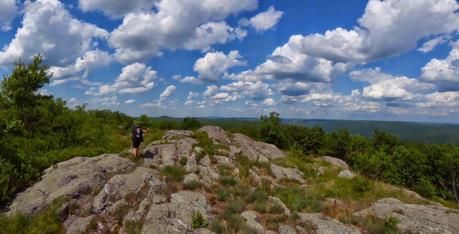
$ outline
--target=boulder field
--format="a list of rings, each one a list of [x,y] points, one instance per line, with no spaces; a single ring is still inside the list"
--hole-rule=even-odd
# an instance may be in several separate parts
[[[273,188],[287,188],[291,182],[307,188],[306,176],[298,168],[280,166],[274,162],[285,157],[283,152],[274,145],[256,141],[242,134],[229,134],[219,127],[205,126],[198,130],[206,133],[215,147],[212,156],[200,146],[192,131],[174,130],[166,132],[162,139],[145,146],[143,152],[143,159],[134,162],[117,154],[105,154],[95,157],[77,157],[57,164],[45,170],[40,180],[25,191],[19,193],[9,206],[7,216],[17,213],[32,214],[42,211],[57,201],[61,201],[62,206],[58,211],[66,233],[157,233],[163,234],[174,233],[214,233],[209,225],[201,225],[208,223],[219,215],[220,203],[215,201],[216,186],[223,181],[229,184],[233,183],[229,176],[237,180],[248,179],[254,185],[251,190],[267,184]],[[382,219],[392,216],[398,218],[397,229],[408,233],[459,233],[459,210],[450,209],[438,204],[408,204],[394,198],[387,197],[379,200],[368,207],[353,213],[354,217],[365,217],[370,216]],[[368,233],[361,228],[320,213],[293,212],[279,197],[269,196],[266,200],[280,210],[279,214],[283,217],[276,225],[268,227],[261,214],[250,206],[242,207],[240,218],[251,233],[278,233],[282,234],[307,233]],[[343,179],[352,179],[355,174],[346,162],[336,158],[325,156],[317,159],[339,171],[339,177]],[[245,157],[248,162],[269,168],[269,173],[255,166],[246,171],[242,170],[238,157]],[[178,169],[182,175],[181,181],[174,180],[164,175],[164,169]],[[322,176],[326,170],[323,166],[316,168],[316,176]],[[222,174],[222,168],[229,173]],[[193,183],[201,185],[196,188]],[[232,230],[224,230],[226,234]]]

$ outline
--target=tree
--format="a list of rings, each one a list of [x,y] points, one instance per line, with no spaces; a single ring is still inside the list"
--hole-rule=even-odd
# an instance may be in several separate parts
[[[281,148],[286,148],[288,145],[288,141],[285,133],[281,125],[281,123],[280,114],[276,112],[271,112],[268,117],[264,115],[260,117],[260,134],[262,138],[265,142],[271,143]]]
[[[37,107],[38,103],[52,100],[52,97],[42,95],[36,92],[50,81],[50,76],[47,72],[47,66],[42,64],[42,56],[35,56],[32,63],[27,65],[21,62],[16,63],[10,76],[4,76],[0,89],[0,105],[1,115],[5,117],[7,121],[15,121],[27,131],[32,131],[33,125],[34,122],[40,120],[40,111]]]
[[[186,130],[195,130],[201,127],[201,123],[195,118],[189,117],[187,117],[183,119],[180,125],[180,128]]]

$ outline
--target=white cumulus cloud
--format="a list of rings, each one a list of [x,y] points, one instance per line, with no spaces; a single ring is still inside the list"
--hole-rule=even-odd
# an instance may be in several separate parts
[[[115,48],[117,58],[121,61],[128,62],[144,60],[156,55],[161,55],[164,49],[169,49],[208,50],[213,44],[220,43],[224,43],[228,41],[246,35],[241,29],[236,29],[226,24],[223,20],[230,15],[238,13],[242,11],[255,9],[257,6],[257,0],[162,0],[155,3],[155,11],[131,13],[125,16],[121,25],[112,32],[109,41],[111,46]]]
[[[18,6],[16,0],[3,0],[1,1],[0,2],[0,29],[3,31],[7,31],[11,29],[11,21],[16,17],[19,12]]]
[[[84,11],[98,11],[102,12],[107,16],[113,19],[120,18],[128,13],[142,11],[147,11],[151,9],[156,1],[157,0],[115,0],[117,1],[109,0],[79,0],[79,7]]]
[[[260,13],[253,17],[249,20],[250,25],[258,31],[264,31],[269,29],[273,27],[278,23],[281,18],[283,14],[283,12],[281,11],[277,11],[272,5],[267,11],[263,12]]]
[[[200,79],[210,81],[215,81],[219,79],[222,74],[232,67],[246,65],[245,61],[240,61],[241,57],[238,51],[233,50],[226,55],[222,52],[216,51],[218,52],[208,52],[204,57],[200,58],[195,62],[194,67],[194,71],[198,72]]]
[[[65,66],[76,61],[77,58],[83,56],[85,52],[92,49],[92,43],[98,38],[105,38],[109,35],[107,31],[92,24],[85,23],[78,20],[71,16],[62,3],[56,0],[37,0],[37,1],[25,3],[24,16],[22,23],[22,27],[18,29],[14,38],[0,53],[0,65],[10,65],[18,59],[25,61],[29,61],[34,55],[41,54],[48,65]]]
[[[162,100],[166,99],[172,95],[175,91],[176,90],[176,86],[172,85],[170,85],[166,87],[164,91],[160,94],[160,100]]]
[[[121,73],[117,78],[113,84],[105,84],[100,86],[98,94],[103,95],[111,93],[129,94],[136,93],[142,93],[152,89],[154,87],[155,81],[157,77],[157,73],[151,67],[141,63],[136,63],[125,66]]]

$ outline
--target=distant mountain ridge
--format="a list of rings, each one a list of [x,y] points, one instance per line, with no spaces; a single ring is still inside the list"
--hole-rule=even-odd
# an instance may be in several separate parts
[[[346,129],[353,134],[359,134],[367,137],[371,137],[376,129],[392,134],[405,141],[409,141],[430,143],[454,144],[459,145],[459,124],[455,123],[442,123],[420,122],[385,121],[371,120],[342,120],[320,119],[282,119],[284,124],[291,124],[311,127],[316,126],[320,126],[327,132],[332,132],[341,129]],[[237,123],[246,122],[244,123],[258,122],[259,118],[241,117],[219,117],[213,116],[209,117],[197,117],[202,123],[218,125],[224,122],[226,126],[232,122]],[[157,119],[175,120],[179,121],[181,118],[162,116]]]

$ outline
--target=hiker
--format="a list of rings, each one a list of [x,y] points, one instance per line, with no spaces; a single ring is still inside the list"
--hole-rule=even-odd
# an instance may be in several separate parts
[[[143,137],[144,131],[140,126],[136,124],[133,128],[132,131],[132,143],[133,141],[132,147],[132,151],[134,159],[137,159],[139,155],[139,149],[140,145],[143,140]]]

